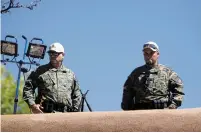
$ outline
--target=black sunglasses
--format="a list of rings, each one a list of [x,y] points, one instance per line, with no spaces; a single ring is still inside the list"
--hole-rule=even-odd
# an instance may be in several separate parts
[[[61,54],[63,52],[55,52],[51,51],[47,53],[50,55],[48,56],[57,56]]]
[[[157,47],[155,45],[151,44],[144,44],[143,48],[147,48],[146,47],[150,48],[157,49]]]

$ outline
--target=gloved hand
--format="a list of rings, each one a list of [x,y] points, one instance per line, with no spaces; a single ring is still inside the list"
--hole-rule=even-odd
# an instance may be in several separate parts
[[[36,114],[43,113],[41,109],[43,109],[43,107],[39,104],[34,104],[30,106],[30,109],[33,114]]]
[[[174,104],[171,104],[171,106],[170,104],[168,108],[171,109],[176,109],[178,107]]]

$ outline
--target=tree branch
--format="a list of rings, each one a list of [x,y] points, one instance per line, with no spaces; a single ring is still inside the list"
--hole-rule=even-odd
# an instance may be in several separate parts
[[[6,2],[2,4],[2,7],[1,7],[1,14],[4,13],[8,12],[9,9],[12,8],[13,5],[13,0],[9,0],[9,2]],[[9,6],[6,9],[3,9],[5,7],[5,5],[9,3]],[[2,9],[3,9],[3,10]]]
[[[31,10],[33,10],[34,7],[37,6],[38,3],[42,1],[40,0],[36,0],[32,1],[29,5],[24,5],[19,3],[21,2],[16,2],[15,4],[15,0],[9,0],[9,2],[3,2],[1,10],[1,14],[4,13],[11,12],[9,10],[12,8],[27,8]],[[5,9],[5,5],[7,5],[8,3],[8,7],[6,8]]]

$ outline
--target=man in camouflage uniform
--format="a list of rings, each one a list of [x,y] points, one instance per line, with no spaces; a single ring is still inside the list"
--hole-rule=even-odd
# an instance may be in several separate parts
[[[50,61],[48,64],[40,66],[34,71],[31,73],[25,83],[25,85],[23,89],[23,99],[26,101],[30,108],[32,113],[43,113],[64,112],[77,112],[81,101],[82,96],[78,82],[75,77],[75,74],[69,69],[65,67],[62,63],[64,56],[64,50],[63,46],[59,43],[54,43],[50,45],[48,53],[49,55]],[[38,95],[36,99],[34,95],[36,87],[37,87],[38,89]]]
[[[145,59],[146,64],[135,69],[132,72],[128,77],[124,85],[122,102],[120,107],[124,110],[130,110],[151,109],[166,109],[164,108],[174,109],[178,108],[182,104],[184,92],[183,94],[183,84],[180,78],[177,73],[176,73],[172,70],[164,65],[158,64],[159,53],[159,49],[158,45],[154,42],[148,41],[150,42],[145,43],[143,47],[144,61]]]

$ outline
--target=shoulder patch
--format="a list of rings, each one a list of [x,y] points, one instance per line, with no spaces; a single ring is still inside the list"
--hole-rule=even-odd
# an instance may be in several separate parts
[[[181,85],[183,84],[183,82],[179,76],[178,77],[177,73],[173,72],[173,74],[171,76],[171,80],[173,80],[176,84]]]

